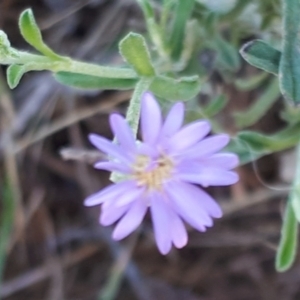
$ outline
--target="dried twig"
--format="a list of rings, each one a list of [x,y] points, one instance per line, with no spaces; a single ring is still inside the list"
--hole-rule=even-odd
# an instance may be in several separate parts
[[[3,283],[0,293],[1,298],[7,297],[19,291],[44,280],[51,276],[53,274],[53,270],[51,267],[51,261],[49,261],[42,266],[35,269],[22,274],[13,279]],[[101,248],[98,246],[94,246],[88,245],[74,251],[70,254],[64,255],[61,257],[55,257],[55,259],[59,261],[63,269],[65,269],[77,264],[98,252]]]
[[[68,160],[72,160],[79,161],[92,165],[97,162],[106,158],[106,155],[98,151],[89,150],[73,148],[64,148],[60,150],[60,154],[62,158],[63,159],[67,161]]]
[[[24,209],[22,201],[22,195],[20,183],[16,158],[14,152],[14,143],[12,131],[12,126],[15,116],[12,100],[9,95],[3,83],[3,77],[1,74],[0,79],[0,104],[3,112],[1,115],[2,122],[1,123],[3,130],[4,151],[4,155],[5,169],[10,186],[14,203],[15,203],[15,228],[14,236],[11,241],[12,242],[20,237],[23,226],[24,228],[25,220]],[[9,248],[11,250],[12,243]]]

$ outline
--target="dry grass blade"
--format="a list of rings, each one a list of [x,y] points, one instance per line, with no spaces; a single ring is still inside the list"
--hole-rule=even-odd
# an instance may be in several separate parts
[[[68,114],[53,122],[51,125],[45,126],[40,129],[33,135],[28,136],[18,141],[12,152],[16,154],[24,150],[30,146],[48,137],[57,132],[74,124],[90,117],[98,113],[103,113],[111,111],[115,106],[119,104],[128,100],[131,94],[130,92],[123,92],[121,93],[117,93],[107,98],[107,100],[99,104],[82,109],[75,110]]]
[[[11,99],[4,85],[3,76],[0,76],[0,102],[2,110],[1,117],[1,126],[3,129],[4,153],[5,171],[12,193],[12,199],[15,204],[15,230],[14,237],[12,241],[17,239],[21,236],[20,233],[25,223],[25,218],[24,209],[22,201],[22,195],[18,171],[17,163],[14,151],[14,143],[12,131],[12,125],[14,121],[15,114]],[[11,244],[10,248],[13,246]]]
[[[50,261],[44,265],[35,269],[22,274],[11,280],[3,283],[2,288],[0,292],[0,297],[3,298],[7,297],[19,291],[44,280],[51,276],[53,274],[53,270],[51,267],[52,262]],[[60,257],[56,257],[63,269],[65,269],[77,264],[98,252],[100,250],[99,246],[94,246],[88,245],[90,246],[85,246],[75,251],[70,254]]]

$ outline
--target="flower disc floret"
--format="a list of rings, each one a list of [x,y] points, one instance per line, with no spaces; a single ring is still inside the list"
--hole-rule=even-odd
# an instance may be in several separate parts
[[[136,181],[138,186],[145,186],[147,191],[151,191],[155,190],[162,191],[163,183],[167,180],[171,178],[173,169],[174,169],[174,164],[171,159],[166,156],[160,156],[156,161],[151,161],[151,158],[146,156],[141,155],[137,156],[137,160],[133,167],[133,177]],[[152,167],[151,165],[152,162]]]

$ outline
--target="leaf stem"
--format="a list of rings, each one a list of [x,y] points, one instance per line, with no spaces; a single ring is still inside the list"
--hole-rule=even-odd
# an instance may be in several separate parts
[[[299,143],[296,148],[296,168],[295,175],[293,183],[292,190],[290,193],[291,204],[292,206],[297,220],[300,222],[300,143]]]
[[[130,101],[126,116],[126,119],[133,132],[135,137],[136,137],[137,134],[140,115],[141,105],[141,98],[144,92],[147,91],[153,79],[153,77],[143,77],[136,85]],[[114,182],[120,181],[123,177],[119,173],[113,172],[110,177],[110,180]]]
[[[134,134],[136,136],[138,128],[138,126],[140,115],[140,110],[141,98],[144,92],[147,91],[153,79],[148,77],[143,77],[137,84],[134,91],[127,111],[126,118],[126,119]]]
[[[47,70],[51,71],[55,73],[61,71],[77,73],[101,77],[112,78],[126,78],[128,79],[137,78],[137,75],[134,70],[126,68],[119,68],[102,66],[70,59],[66,60],[54,60],[44,56],[30,53],[22,51],[17,52],[18,55],[1,60],[0,63],[5,64],[16,64],[23,65],[30,64],[32,70]]]

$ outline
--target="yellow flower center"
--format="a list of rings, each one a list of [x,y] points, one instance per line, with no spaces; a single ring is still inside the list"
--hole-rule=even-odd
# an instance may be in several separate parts
[[[133,167],[133,176],[137,182],[141,186],[146,186],[148,190],[161,190],[163,182],[167,179],[171,177],[172,172],[174,165],[173,161],[169,158],[163,155],[155,161],[155,166],[149,168],[149,164],[151,163],[151,159],[147,156],[139,155]]]

